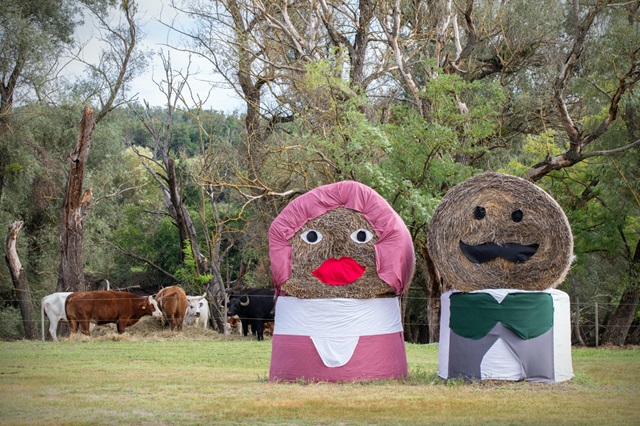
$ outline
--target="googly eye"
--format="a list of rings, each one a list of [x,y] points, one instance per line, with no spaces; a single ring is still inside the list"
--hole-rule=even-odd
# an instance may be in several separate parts
[[[311,229],[304,232],[301,236],[302,240],[311,245],[313,245],[319,243],[322,239],[322,234],[319,232],[315,230]]]
[[[480,220],[482,220],[486,215],[486,210],[485,208],[480,206],[476,206],[474,210],[474,215],[475,219]]]
[[[369,241],[373,238],[373,234],[369,231],[364,229],[359,229],[357,230],[350,235],[351,239],[357,243],[361,244],[365,243]]]
[[[513,221],[515,222],[519,222],[522,221],[524,213],[519,209],[513,211],[511,216]]]

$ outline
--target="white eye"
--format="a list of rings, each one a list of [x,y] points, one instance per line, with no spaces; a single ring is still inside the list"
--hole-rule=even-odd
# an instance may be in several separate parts
[[[312,229],[304,232],[301,236],[302,239],[309,244],[312,245],[319,243],[322,239],[322,234],[318,231]]]
[[[357,230],[350,235],[351,239],[357,243],[361,244],[365,243],[369,241],[373,238],[373,234],[369,231],[364,229],[359,229]]]

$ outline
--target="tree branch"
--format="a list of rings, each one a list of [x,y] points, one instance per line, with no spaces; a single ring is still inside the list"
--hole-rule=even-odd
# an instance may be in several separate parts
[[[143,262],[147,264],[165,275],[177,283],[180,283],[179,279],[172,274],[168,272],[148,259],[142,256],[136,254],[132,252],[127,252],[121,247],[115,244],[105,240],[105,242],[115,248],[120,252],[125,255],[132,258]]]

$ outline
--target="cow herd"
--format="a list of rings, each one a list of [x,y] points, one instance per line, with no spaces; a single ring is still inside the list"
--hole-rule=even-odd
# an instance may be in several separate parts
[[[177,286],[164,287],[154,296],[139,296],[129,292],[105,290],[82,292],[57,292],[44,297],[41,302],[42,332],[42,340],[45,341],[45,314],[49,321],[49,332],[53,340],[58,341],[57,331],[60,321],[68,322],[72,333],[80,332],[89,336],[93,326],[115,323],[118,333],[123,333],[127,327],[135,325],[143,316],[164,317],[172,330],[181,331],[184,325],[205,328],[209,328],[210,313],[206,293],[201,296],[187,296],[183,289]],[[273,332],[274,304],[274,290],[264,289],[253,289],[230,294],[229,300],[228,319],[226,327],[229,332],[237,332],[247,336],[249,327],[258,340],[263,340],[265,330]]]

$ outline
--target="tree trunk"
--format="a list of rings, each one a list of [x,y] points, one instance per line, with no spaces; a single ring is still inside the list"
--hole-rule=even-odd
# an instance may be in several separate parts
[[[627,289],[624,293],[611,319],[608,323],[602,339],[602,345],[616,345],[620,346],[624,345],[629,331],[635,315],[640,298],[640,287],[636,284],[635,288]]]
[[[23,221],[16,221],[10,225],[7,239],[5,260],[9,268],[23,320],[25,335],[26,339],[34,340],[38,340],[38,331],[33,317],[33,308],[29,284],[18,256],[16,246],[18,235],[23,225]]]
[[[427,264],[427,268],[429,275],[428,308],[429,334],[429,343],[439,342],[440,318],[440,297],[442,293],[442,289],[434,265],[427,248],[425,244],[422,248],[422,254]]]
[[[606,330],[603,335],[602,345],[624,345],[640,301],[640,286],[638,270],[640,266],[640,241],[638,241],[631,264],[629,277],[632,281],[630,286],[624,292],[616,309],[607,324]]]
[[[92,108],[85,107],[80,125],[80,130],[75,151],[69,155],[70,168],[64,202],[61,234],[60,241],[61,260],[56,291],[82,291],[86,290],[83,268],[83,245],[84,221],[89,210],[92,198],[92,192],[91,188],[83,192],[84,174],[90,150],[91,138],[95,125]]]
[[[586,346],[580,329],[580,300],[576,283],[574,277],[570,275],[569,280],[571,287],[573,291],[573,295],[575,302],[575,313],[573,322],[574,326],[573,332],[574,338],[579,346]]]

